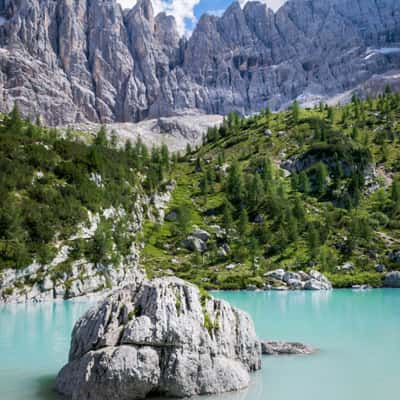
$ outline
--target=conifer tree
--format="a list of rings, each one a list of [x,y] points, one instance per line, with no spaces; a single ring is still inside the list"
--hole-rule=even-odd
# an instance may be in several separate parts
[[[315,168],[316,178],[316,192],[321,195],[325,193],[327,186],[328,170],[326,166],[323,162],[319,162],[316,166]]]
[[[15,102],[12,110],[8,116],[7,120],[6,121],[6,127],[9,132],[13,134],[17,134],[17,135],[22,133],[23,123],[23,121],[20,114],[19,108],[17,103]]]
[[[241,236],[244,237],[246,234],[248,230],[249,226],[249,221],[248,214],[245,208],[243,208],[240,214],[238,224],[238,229]]]
[[[310,193],[311,189],[311,185],[307,174],[305,173],[307,172],[302,171],[299,175],[299,183],[298,185],[299,191],[305,194],[306,194]]]
[[[234,209],[232,205],[229,201],[230,200],[225,199],[225,201],[223,205],[223,223],[225,227],[229,229],[232,226],[233,222],[233,211]]]
[[[227,179],[227,184],[226,188],[229,201],[237,207],[239,206],[242,200],[243,194],[243,179],[240,167],[238,163],[234,162],[229,169],[229,173]]]
[[[318,232],[313,225],[311,225],[308,230],[308,244],[310,256],[311,260],[315,260],[317,256],[318,250],[320,243],[319,233]]]
[[[104,125],[102,125],[99,131],[98,131],[94,141],[94,145],[101,147],[106,147],[108,144],[107,134],[106,129]]]
[[[291,108],[291,117],[294,124],[298,124],[300,115],[300,108],[299,104],[297,100],[295,100],[292,105]]]
[[[200,190],[202,195],[207,195],[209,192],[209,182],[207,178],[207,175],[205,174],[200,181]]]

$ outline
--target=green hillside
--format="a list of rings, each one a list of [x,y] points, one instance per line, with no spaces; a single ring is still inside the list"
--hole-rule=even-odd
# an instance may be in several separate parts
[[[26,267],[35,261],[44,266],[52,261],[61,245],[67,245],[71,250],[68,259],[51,272],[55,280],[58,273],[68,272],[74,260],[83,259],[96,264],[105,263],[113,266],[130,253],[131,244],[136,241],[136,233],[128,229],[139,198],[160,189],[169,173],[170,165],[168,150],[164,147],[151,152],[140,142],[133,144],[127,143],[124,149],[117,149],[115,139],[108,140],[105,130],[101,129],[90,145],[85,143],[70,130],[63,137],[55,130],[42,127],[38,124],[22,121],[16,107],[9,116],[4,116],[0,123],[0,271],[9,268],[17,270]],[[101,216],[94,233],[83,238],[76,235],[78,228],[90,224],[90,215]],[[112,221],[102,216],[103,210],[117,210],[118,214]]]
[[[346,106],[329,107],[323,104],[313,109],[301,110],[296,102],[288,111],[275,114],[266,109],[259,115],[244,119],[234,114],[229,115],[222,127],[209,130],[202,146],[193,152],[189,147],[188,153],[173,172],[177,185],[166,222],[162,225],[148,223],[145,230],[146,246],[143,253],[143,262],[150,276],[174,274],[208,288],[238,289],[251,285],[261,286],[265,283],[264,272],[281,267],[292,270],[305,270],[315,267],[326,273],[336,287],[347,287],[354,284],[367,283],[379,287],[382,283],[381,263],[388,270],[399,267],[400,257],[395,256],[400,247],[400,96],[387,90],[383,96],[365,101],[355,98]],[[196,251],[186,250],[183,241],[193,230],[194,224],[212,234],[205,247]]]
[[[176,275],[208,289],[240,289],[250,285],[261,287],[267,282],[264,273],[279,268],[296,271],[316,268],[325,273],[337,288],[360,284],[382,285],[383,271],[398,269],[400,261],[400,95],[387,90],[380,98],[361,101],[355,97],[349,105],[330,107],[323,104],[313,109],[301,109],[296,102],[287,112],[275,113],[265,110],[256,116],[245,118],[230,113],[221,127],[210,129],[198,149],[187,149],[185,156],[170,156],[166,147],[149,150],[141,141],[119,148],[115,137],[108,138],[103,128],[93,138],[70,131],[63,133],[21,120],[17,107],[0,121],[0,270],[21,270],[35,262],[44,266],[51,263],[63,246],[69,246],[68,258],[49,271],[54,282],[62,278],[68,288],[68,276],[79,277],[71,273],[72,264],[80,259],[98,265],[118,266],[132,253],[132,244],[144,243],[141,261],[149,276]],[[163,223],[148,217],[146,208],[141,211],[144,216],[138,223],[137,206],[151,207],[151,196],[164,190],[172,177],[177,183]],[[99,217],[93,233],[76,235],[76,231],[91,225],[93,216]]]

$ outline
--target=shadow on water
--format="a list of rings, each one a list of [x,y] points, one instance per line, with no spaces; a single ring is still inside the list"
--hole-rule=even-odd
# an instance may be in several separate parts
[[[38,388],[35,394],[36,396],[42,400],[59,400],[62,398],[55,392],[54,388],[56,377],[56,375],[44,375],[46,376],[42,376],[37,379],[37,384]]]

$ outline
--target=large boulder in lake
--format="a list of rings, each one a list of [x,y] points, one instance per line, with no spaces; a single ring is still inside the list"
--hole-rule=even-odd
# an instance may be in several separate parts
[[[56,383],[56,390],[72,400],[131,400],[144,398],[153,394],[168,397],[183,397],[239,390],[248,386],[250,372],[261,368],[261,349],[251,320],[247,314],[232,307],[225,301],[215,299],[203,294],[194,286],[176,278],[164,278],[149,281],[117,291],[96,307],[87,312],[74,327],[68,364],[59,373]]]
[[[384,285],[385,287],[394,288],[400,288],[400,271],[393,271],[386,274],[385,273],[384,281]]]

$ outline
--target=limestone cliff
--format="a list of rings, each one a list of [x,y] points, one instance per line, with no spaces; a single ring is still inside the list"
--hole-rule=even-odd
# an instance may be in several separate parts
[[[25,115],[41,115],[45,122],[55,125],[80,122],[135,122],[150,117],[169,116],[188,109],[195,109],[215,114],[224,114],[232,110],[246,114],[258,111],[267,105],[273,108],[283,107],[296,98],[307,104],[365,86],[369,92],[376,87],[376,77],[400,68],[400,3],[396,0],[290,0],[276,14],[258,2],[249,2],[242,10],[238,3],[233,3],[220,18],[204,14],[189,39],[180,38],[173,18],[164,14],[155,15],[150,0],[139,0],[133,9],[123,11],[115,0],[1,0],[0,8],[0,111],[9,110],[14,102],[18,102]]]

